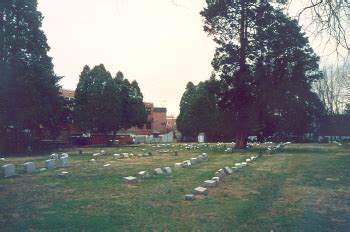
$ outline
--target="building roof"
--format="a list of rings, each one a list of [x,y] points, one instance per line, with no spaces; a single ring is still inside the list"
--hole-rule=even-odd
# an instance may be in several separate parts
[[[60,91],[62,96],[65,97],[73,97],[73,99],[75,95],[75,91],[74,90],[62,89]]]
[[[153,112],[167,112],[166,108],[164,107],[154,107],[153,110]]]

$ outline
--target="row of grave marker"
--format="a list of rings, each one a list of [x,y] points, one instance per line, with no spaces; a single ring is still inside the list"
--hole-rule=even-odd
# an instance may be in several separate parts
[[[41,168],[40,171],[50,170],[51,169],[55,169],[56,167],[56,160],[57,158],[60,162],[59,167],[65,168],[69,166],[69,158],[68,154],[64,153],[63,153],[60,158],[58,154],[52,154],[50,159],[44,161],[45,165],[45,168]],[[15,176],[16,174],[16,166],[13,164],[6,164],[2,166],[2,174],[4,177],[8,177]],[[36,172],[36,166],[35,162],[27,162],[21,165],[25,173],[30,174],[31,174]]]
[[[206,161],[208,161],[208,157],[207,153],[203,153],[200,155],[198,155],[198,157],[191,158],[190,160],[186,160],[181,163],[175,163],[174,166],[175,169],[183,168],[200,163]],[[140,180],[138,179],[143,179],[150,177],[150,175],[148,171],[141,171],[137,174],[139,178],[132,176],[123,177],[124,182],[127,184],[135,184]],[[155,175],[162,175],[166,174],[168,175],[172,173],[174,171],[170,168],[172,167],[165,167],[163,168],[157,168],[153,170]]]
[[[201,186],[195,188],[193,192],[193,194],[186,194],[185,196],[185,200],[190,201],[191,201],[195,200],[195,196],[198,195],[208,195],[208,188],[212,187],[216,187],[220,184],[219,183],[225,176],[230,175],[242,168],[246,166],[251,162],[256,160],[259,156],[251,156],[251,157],[245,160],[245,162],[237,163],[231,168],[227,166],[218,170],[219,171],[215,172],[215,176],[210,180],[205,180]],[[271,155],[271,151],[275,151],[291,143],[289,142],[285,142],[287,143],[282,143],[274,147],[268,147],[267,149],[267,153]]]

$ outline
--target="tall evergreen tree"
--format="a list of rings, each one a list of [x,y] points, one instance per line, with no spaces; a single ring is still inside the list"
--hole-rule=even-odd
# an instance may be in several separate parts
[[[120,120],[118,112],[119,108],[118,106],[119,102],[116,83],[113,80],[111,75],[102,64],[94,67],[91,71],[88,66],[85,66],[80,76],[80,79],[76,91],[76,104],[74,109],[75,121],[82,129],[102,133],[106,135],[112,131],[120,128]]]
[[[102,64],[94,67],[91,71],[88,66],[85,66],[80,76],[79,82],[77,86],[74,113],[75,122],[84,130],[98,132],[102,133],[106,135],[113,132],[113,141],[118,130],[123,129],[128,129],[133,126],[140,126],[146,123],[147,117],[146,111],[143,102],[143,96],[136,80],[131,83],[125,78],[122,72],[118,72],[114,79]]]
[[[317,109],[322,108],[315,94],[311,92],[311,82],[321,76],[318,70],[318,60],[296,23],[288,18],[279,11],[271,7],[266,1],[240,0],[236,1],[207,1],[208,5],[202,13],[205,20],[205,29],[214,39],[218,46],[213,62],[214,69],[220,77],[221,87],[219,93],[219,104],[225,116],[229,116],[236,140],[236,148],[241,149],[245,147],[249,133],[253,130],[271,132],[278,128],[284,131],[301,134],[306,124],[310,122],[312,116]],[[292,126],[291,118],[299,120]]]
[[[8,139],[7,144],[12,144],[7,148],[13,151],[20,149],[23,144],[19,141],[25,131],[31,134],[35,133],[41,125],[53,130],[57,124],[62,108],[62,100],[59,96],[59,92],[60,86],[58,85],[59,77],[55,75],[51,58],[47,55],[49,48],[45,34],[41,29],[42,15],[37,9],[37,0],[2,0],[0,3],[0,84],[0,129],[3,137]],[[9,133],[15,136],[8,135]]]
[[[180,132],[182,132],[183,137],[188,137],[194,139],[196,135],[195,121],[195,117],[191,112],[192,102],[194,97],[196,93],[196,89],[195,85],[191,82],[189,82],[186,87],[186,89],[181,99],[180,106],[180,113],[176,120],[177,127]]]

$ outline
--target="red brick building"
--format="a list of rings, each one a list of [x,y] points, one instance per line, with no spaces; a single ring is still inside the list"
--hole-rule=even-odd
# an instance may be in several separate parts
[[[166,115],[167,111],[166,108],[162,107],[154,107],[154,103],[144,103],[146,111],[148,116],[147,119],[147,123],[141,128],[136,128],[134,127],[128,130],[128,132],[133,133],[137,135],[150,135],[156,133],[163,134],[167,132],[166,124],[167,126]]]

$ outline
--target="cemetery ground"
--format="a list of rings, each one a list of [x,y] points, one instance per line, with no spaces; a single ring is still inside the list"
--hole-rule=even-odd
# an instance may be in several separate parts
[[[9,157],[0,164],[11,163],[16,165],[16,176],[7,178],[0,177],[0,231],[165,231],[348,231],[350,227],[350,146],[333,144],[291,144],[271,154],[265,153],[267,145],[254,146],[244,151],[224,152],[229,145],[219,144],[211,144],[207,147],[203,146],[193,150],[187,150],[182,143],[168,146],[141,145],[112,148],[83,148],[84,154],[79,156],[79,149],[63,151],[69,154],[70,167],[43,171],[39,171],[50,154],[31,157]],[[232,167],[236,163],[259,153],[264,154],[249,165],[230,175],[225,176],[217,187],[209,188],[208,196],[199,196],[193,201],[185,201],[185,195],[191,193],[206,180],[211,179],[217,170],[226,166]],[[186,168],[174,169],[174,163],[183,161],[199,155],[204,152],[208,154],[209,160]],[[130,185],[124,184],[123,177],[136,175],[144,170],[150,172],[151,176],[135,184]],[[37,173],[25,174],[19,169],[19,165],[29,161],[36,161]],[[170,166],[173,170],[172,175],[153,175],[153,169]],[[136,155],[133,159],[113,159],[113,153],[127,153]],[[91,155],[102,150],[106,151],[103,155],[94,157]],[[137,157],[137,154],[151,152],[152,156]],[[63,171],[69,172],[68,176],[62,178],[57,175]],[[89,162],[93,157],[96,163]],[[105,163],[111,166],[104,167]],[[178,155],[173,155],[176,150]]]

